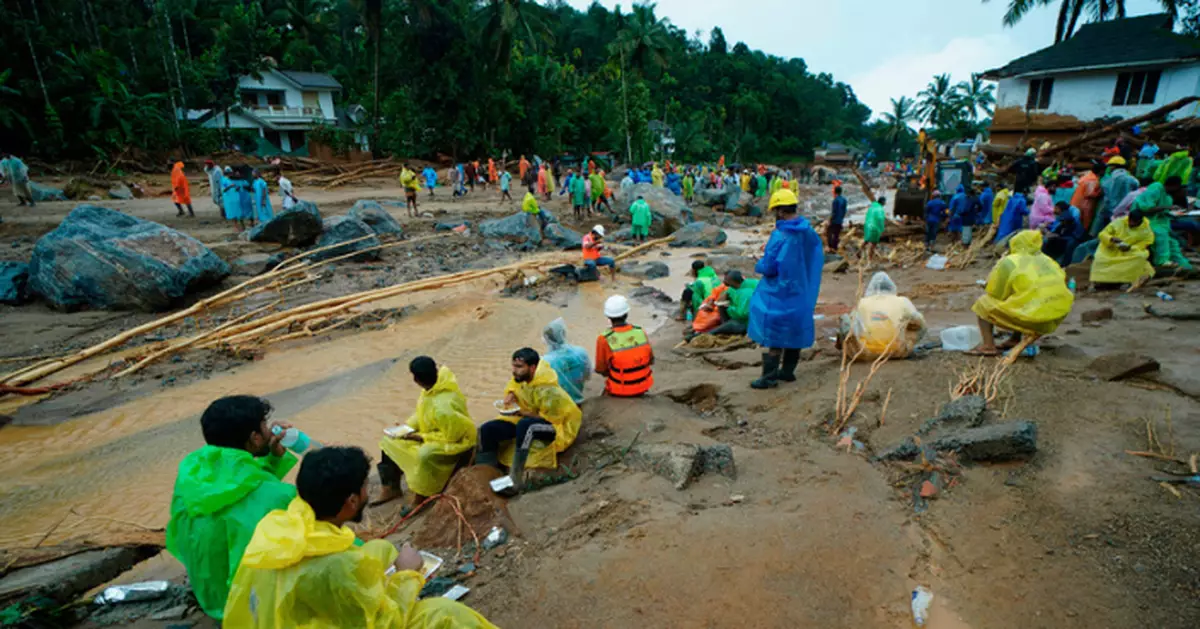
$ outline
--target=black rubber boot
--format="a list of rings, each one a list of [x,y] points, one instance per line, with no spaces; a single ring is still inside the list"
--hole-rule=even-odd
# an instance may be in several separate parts
[[[784,349],[782,356],[782,364],[777,379],[784,382],[796,382],[795,371],[800,358],[800,350],[796,349]]]
[[[768,352],[762,355],[762,376],[758,379],[753,381],[750,386],[755,389],[764,389],[773,388],[778,385],[778,381],[779,355]]]
[[[498,454],[495,452],[486,452],[480,451],[476,453],[475,461],[475,465],[486,465],[498,468],[500,468],[498,458]]]
[[[513,483],[513,492],[520,494],[524,487],[524,470],[527,457],[530,452],[516,447],[514,451],[513,460],[509,475]]]

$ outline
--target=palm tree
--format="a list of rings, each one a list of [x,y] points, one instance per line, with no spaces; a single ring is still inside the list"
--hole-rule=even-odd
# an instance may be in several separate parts
[[[942,127],[949,126],[958,110],[960,103],[959,95],[951,82],[950,74],[941,74],[934,77],[927,87],[918,93],[916,112],[920,119],[924,120],[933,127]]]
[[[915,102],[907,96],[902,96],[899,100],[891,99],[892,111],[884,113],[881,117],[886,126],[884,136],[889,142],[895,143],[902,139],[906,133],[911,132],[909,123],[917,119],[915,108]]]
[[[620,27],[614,46],[616,52],[623,55],[632,65],[645,73],[648,68],[665,69],[668,64],[666,56],[670,46],[668,39],[669,35],[665,24],[655,16],[655,4],[634,5],[632,12],[626,16],[618,14]]]
[[[522,36],[537,51],[539,41],[553,43],[553,35],[539,13],[540,8],[528,0],[490,0],[489,4],[482,9],[486,22],[484,31],[489,38],[494,49],[494,62],[497,67],[507,70],[510,64],[513,43]]]
[[[371,150],[377,157],[379,150],[379,139],[380,127],[379,123],[380,109],[380,55],[383,26],[382,21],[382,14],[383,0],[358,0],[354,3],[360,11],[369,41],[374,44],[373,77],[373,94]]]
[[[957,87],[958,94],[966,111],[967,118],[972,122],[978,121],[980,109],[986,117],[992,115],[996,101],[994,94],[995,86],[985,83],[981,75],[973,72],[969,81],[960,82]]]
[[[1125,0],[1060,0],[1060,5],[1058,18],[1056,24],[1055,43],[1064,41],[1073,35],[1080,18],[1086,10],[1092,22],[1125,18],[1126,14]],[[1048,6],[1055,0],[1011,0],[1003,19],[1004,25],[1010,27],[1018,23],[1029,11],[1038,6]],[[1177,19],[1181,2],[1177,0],[1158,0],[1163,9],[1173,20]],[[990,0],[982,0],[986,3]]]

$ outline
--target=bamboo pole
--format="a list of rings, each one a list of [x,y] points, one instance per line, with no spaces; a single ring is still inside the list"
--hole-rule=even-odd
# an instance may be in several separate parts
[[[156,360],[191,346],[202,340],[253,317],[262,312],[272,308],[281,303],[282,299],[275,301],[229,321],[207,332],[195,335],[181,342],[173,344],[147,355],[133,365],[115,374],[112,378],[120,378],[137,372]]]
[[[619,261],[640,253],[645,250],[649,249],[662,244],[668,243],[674,240],[674,236],[673,235],[646,242],[631,249],[615,256],[613,261]]]

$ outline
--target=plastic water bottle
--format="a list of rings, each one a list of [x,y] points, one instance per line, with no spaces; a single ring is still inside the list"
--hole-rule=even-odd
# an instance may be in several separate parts
[[[322,447],[320,443],[312,439],[305,433],[294,427],[285,430],[279,426],[272,427],[272,433],[276,435],[283,434],[281,444],[286,448],[297,454],[302,454],[311,449],[318,449]]]
[[[926,626],[929,616],[929,609],[933,599],[933,593],[927,588],[923,586],[919,586],[911,593],[911,608],[914,622],[917,627],[922,627]]]
[[[967,351],[975,348],[982,342],[982,338],[981,334],[976,326],[958,326],[944,329],[940,334],[943,350],[948,351]]]
[[[1068,282],[1067,286],[1069,290],[1072,294],[1076,293],[1077,284],[1075,278],[1071,277]]]
[[[1158,291],[1156,294],[1158,298],[1159,298],[1163,301],[1169,302],[1174,300],[1173,296],[1163,291]]]

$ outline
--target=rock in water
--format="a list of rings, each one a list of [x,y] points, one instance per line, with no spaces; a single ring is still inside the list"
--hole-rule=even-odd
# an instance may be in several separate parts
[[[352,206],[347,215],[352,218],[359,220],[367,224],[374,233],[380,236],[388,236],[399,237],[403,235],[403,228],[400,222],[383,208],[378,202],[371,200],[359,200]]]
[[[374,232],[368,224],[363,221],[347,216],[334,216],[324,220],[322,233],[316,244],[317,249],[369,236],[363,240],[334,247],[308,257],[309,260],[318,261],[349,254],[356,251],[378,247],[380,243]],[[362,262],[380,259],[380,253],[378,249],[373,249],[348,258],[353,261]]]
[[[21,262],[0,262],[0,303],[12,305],[20,305],[26,302],[30,297],[28,284],[29,274],[29,265]]]
[[[620,268],[621,273],[645,279],[654,279],[668,277],[670,273],[669,266],[661,261],[649,261],[647,262],[637,262],[624,265]]]
[[[553,246],[565,249],[580,249],[582,246],[582,236],[577,232],[558,223],[552,223],[547,225],[544,231],[544,238]]]
[[[502,218],[484,220],[479,225],[479,234],[485,238],[500,238],[521,243],[536,245],[540,244],[542,240],[542,235],[538,228],[538,219],[531,214],[519,212]]]
[[[290,246],[309,246],[321,236],[323,227],[321,216],[316,204],[306,201],[300,201],[292,209],[275,215],[271,220],[260,224],[249,232],[248,239],[253,242],[272,242]]]
[[[30,182],[30,188],[34,203],[53,201],[64,201],[69,200],[63,190],[40,184],[34,182]]]
[[[673,234],[675,238],[670,244],[671,247],[714,247],[722,245],[728,239],[725,231],[714,225],[701,221],[688,224],[681,228]]]
[[[72,309],[84,307],[154,311],[170,307],[187,293],[215,284],[230,274],[230,267],[222,259],[191,236],[156,223],[134,217],[109,209],[85,204],[75,208],[56,229],[36,241],[30,264],[30,288],[57,308]]]

